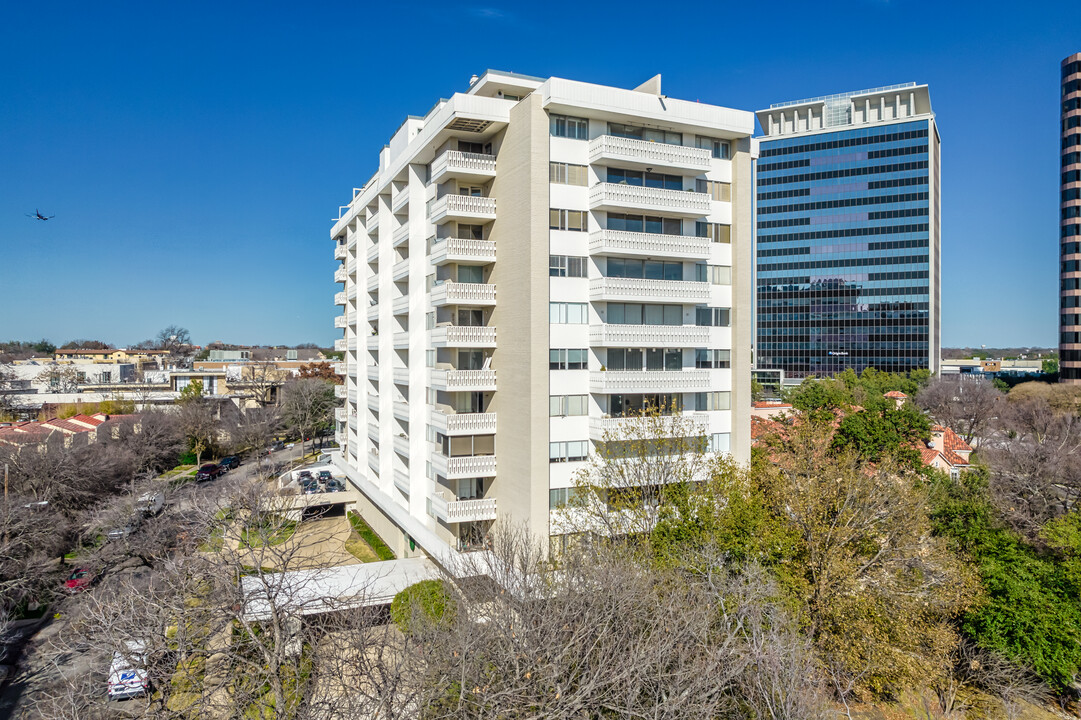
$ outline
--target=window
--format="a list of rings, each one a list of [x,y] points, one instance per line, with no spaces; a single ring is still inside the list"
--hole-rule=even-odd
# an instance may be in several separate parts
[[[731,242],[731,226],[726,224],[712,223],[697,221],[695,227],[695,234],[699,237],[707,237],[713,242],[728,244]]]
[[[695,266],[695,280],[701,282],[708,282],[714,285],[731,285],[731,266],[722,266],[708,265],[704,263],[697,263]]]
[[[667,234],[678,235],[682,234],[682,224],[680,219],[617,213],[607,213],[606,228],[610,230],[633,232],[642,232],[654,234]]]
[[[550,443],[550,463],[572,462],[585,461],[588,457],[588,441],[569,441],[565,442],[554,442]]]
[[[484,369],[485,357],[484,351],[480,350],[458,350],[458,358],[457,369],[462,370],[477,370]]]
[[[575,277],[582,278],[586,277],[586,257],[572,256],[550,255],[550,269],[549,274],[553,277]]]
[[[483,283],[483,268],[479,266],[475,266],[457,265],[457,282],[466,283]]]
[[[607,370],[640,371],[644,370],[657,371],[678,371],[682,369],[682,349],[666,349],[610,348],[607,352]]]
[[[587,369],[587,349],[550,349],[550,370],[582,370]]]
[[[709,452],[719,453],[723,452],[726,453],[730,452],[730,433],[714,433],[709,437],[708,448]]]
[[[587,395],[567,395],[565,396],[550,396],[550,417],[585,416],[588,412]]]
[[[492,147],[491,143],[486,143],[484,144],[459,140],[457,143],[457,151],[478,154],[483,154],[490,155],[492,152]]]
[[[646,171],[640,171],[609,167],[607,171],[607,182],[612,183],[675,190],[683,190],[683,177],[678,175],[669,175]]]
[[[101,381],[104,383],[111,383],[111,371],[103,371],[101,375]]]
[[[588,139],[588,120],[583,118],[578,118],[559,115],[550,115],[550,131],[552,136],[584,140]]]
[[[709,194],[712,200],[719,201],[731,201],[731,184],[717,181],[712,181],[701,179],[696,179],[696,192]]]
[[[483,225],[459,223],[457,225],[457,239],[468,239],[483,240]]]
[[[704,306],[696,306],[696,326],[707,326],[728,327],[730,324],[730,308],[716,308]]]
[[[565,184],[579,186],[587,186],[587,167],[582,165],[554,162],[550,162],[550,183]]]
[[[654,128],[646,128],[616,123],[608,123],[608,133],[615,136],[676,145],[682,145],[682,133],[670,131]]]
[[[550,509],[563,507],[572,502],[577,498],[579,492],[578,488],[574,487],[570,488],[550,489]]]
[[[426,367],[430,368],[434,368],[436,357],[436,350],[426,350],[425,361]]]
[[[587,303],[564,303],[552,302],[550,305],[550,322],[554,324],[584,324],[588,321],[587,310]]]
[[[553,209],[550,209],[550,229],[577,231],[586,231],[588,228],[587,217],[587,212],[574,210],[558,209]]]
[[[463,195],[477,197],[483,196],[483,188],[479,186],[459,185],[458,190],[458,195]]]
[[[662,305],[658,304],[622,303],[608,303],[606,322],[610,324],[639,325],[683,325],[683,310],[681,305],[666,304]]]
[[[483,312],[481,309],[473,308],[463,308],[459,307],[457,311],[457,321],[455,324],[459,326],[467,326],[478,327],[484,325]]]
[[[629,395],[613,394],[609,396],[608,411],[612,417],[624,417],[641,415],[645,410],[654,410],[663,415],[671,415],[682,411],[682,394],[635,394]]]
[[[731,367],[731,351],[719,349],[696,349],[695,367],[705,369],[722,369]]]
[[[683,266],[681,262],[671,262],[655,260],[627,259],[622,258],[608,257],[606,264],[605,276],[617,278],[639,278],[659,280],[683,280]]]
[[[435,312],[429,312],[425,314],[425,321],[426,329],[430,330],[435,328]]]
[[[730,141],[698,136],[696,138],[696,144],[698,148],[710,150],[713,158],[726,159],[730,159]]]
[[[495,435],[460,436],[449,437],[439,434],[443,455],[450,457],[490,456],[495,454]]]
[[[715,391],[717,392],[695,393],[695,411],[704,411],[730,410],[731,393],[727,391]]]

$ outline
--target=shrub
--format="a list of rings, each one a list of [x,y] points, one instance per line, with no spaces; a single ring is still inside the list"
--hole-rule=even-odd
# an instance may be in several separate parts
[[[425,580],[410,586],[398,593],[392,601],[390,611],[392,620],[404,633],[409,634],[417,629],[417,621],[440,625],[452,622],[456,613],[456,605],[443,580]]]

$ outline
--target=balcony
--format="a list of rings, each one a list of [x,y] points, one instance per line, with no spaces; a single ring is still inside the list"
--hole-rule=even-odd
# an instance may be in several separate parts
[[[407,241],[409,237],[409,226],[408,222],[404,222],[398,229],[396,229],[392,236],[392,247],[397,247]]]
[[[478,477],[491,477],[496,475],[496,456],[471,456],[448,458],[437,451],[432,454],[433,469],[440,475],[448,479],[458,479]]]
[[[590,392],[599,394],[628,393],[669,393],[702,392],[711,390],[709,370],[688,369],[677,371],[598,371],[590,372]]]
[[[630,257],[668,258],[690,260],[709,260],[709,254],[710,239],[702,237],[607,230],[590,233],[589,253],[595,255]]]
[[[437,430],[448,436],[479,434],[491,434],[497,431],[496,413],[461,413],[445,412],[435,408],[429,411],[429,423]]]
[[[398,384],[409,385],[410,373],[408,368],[393,368],[393,381]]]
[[[347,300],[352,300],[356,298],[358,292],[356,284],[351,284],[346,290],[346,296]]]
[[[591,210],[596,210],[620,212],[629,211],[646,212],[665,216],[697,218],[707,215],[710,211],[711,200],[709,195],[697,192],[612,183],[598,183],[589,189],[589,205]]]
[[[347,258],[347,245],[336,245],[334,249],[334,259],[339,260],[343,260]]]
[[[379,441],[379,436],[380,431],[378,423],[370,420],[367,424],[367,433],[369,437],[377,442]]]
[[[491,369],[473,370],[439,369],[432,369],[429,378],[430,386],[435,389],[451,392],[473,392],[496,391],[496,371]]]
[[[370,234],[375,234],[378,230],[380,218],[379,213],[375,211],[365,224],[366,231]]]
[[[366,285],[366,290],[369,292],[377,291],[379,286],[379,278],[378,274],[372,274],[368,279]]]
[[[403,188],[394,195],[391,204],[391,211],[395,214],[399,213],[409,202],[409,191],[408,187]]]
[[[367,406],[374,411],[379,412],[380,408],[380,396],[376,393],[368,392],[367,397]]]
[[[351,431],[356,432],[358,428],[358,419],[354,414],[348,417],[347,425]]]
[[[368,336],[366,340],[366,346],[368,349],[377,350],[379,347],[380,339],[377,334]]]
[[[432,347],[461,347],[494,348],[496,344],[496,328],[492,326],[465,326],[448,325],[436,328],[432,331]]]
[[[377,305],[369,305],[366,311],[366,319],[373,322],[378,320],[380,307]]]
[[[375,381],[379,382],[380,373],[380,369],[378,365],[368,365],[366,370],[366,374],[368,378]]]
[[[690,174],[696,174],[708,171],[711,167],[712,155],[711,150],[608,135],[603,135],[593,139],[589,145],[589,164],[601,164],[610,166],[672,169],[686,171]]]
[[[603,277],[590,279],[590,297],[591,301],[618,302],[641,302],[687,304],[707,303],[710,298],[710,285],[705,282],[632,278],[622,278]]]
[[[431,221],[435,224],[442,224],[450,221],[469,222],[486,222],[496,219],[496,198],[449,194],[433,203],[431,210]]]
[[[357,268],[357,261],[355,258],[348,261],[346,265],[346,271],[348,276],[352,276],[355,275]]]
[[[409,475],[406,471],[396,468],[393,473],[393,481],[394,485],[399,491],[408,496],[410,493]]]
[[[409,310],[410,300],[408,296],[402,296],[395,299],[392,303],[392,314],[397,315],[403,315],[408,314]]]
[[[346,351],[347,347],[347,342],[345,338],[339,338],[334,341],[334,350],[340,352]]]
[[[409,409],[409,403],[401,399],[395,399],[392,404],[392,412],[395,417],[408,422],[410,418]]]
[[[334,328],[345,329],[348,325],[348,319],[346,315],[339,315],[334,318]]]
[[[375,473],[376,477],[378,477],[379,471],[379,457],[378,453],[369,452],[367,456],[367,463],[369,468]]]
[[[334,304],[336,305],[345,306],[347,302],[346,294],[344,291],[340,291],[334,294]]]
[[[343,384],[339,385],[334,385],[334,393],[336,398],[343,398],[347,397],[347,390],[346,385]]]
[[[651,435],[658,433],[671,437],[678,429],[680,436],[695,437],[706,434],[709,427],[708,416],[700,413],[671,416],[651,417],[645,419],[636,417],[614,418],[603,418],[591,417],[589,421],[589,437],[594,441],[616,440],[641,435]]]
[[[487,283],[467,283],[445,282],[434,287],[431,292],[431,301],[433,306],[437,307],[449,305],[473,305],[490,306],[496,304],[496,285]]]
[[[594,347],[642,347],[647,348],[704,347],[709,344],[710,328],[687,325],[633,325],[606,324],[589,326],[589,344]]]
[[[332,367],[334,374],[342,376],[346,375],[346,363],[341,361],[337,361],[332,363]]]
[[[396,435],[393,439],[393,447],[396,452],[404,457],[409,458],[410,446],[409,438],[401,435]]]
[[[407,278],[409,274],[409,266],[410,264],[409,257],[395,263],[392,267],[392,279],[397,282]]]
[[[355,389],[348,389],[347,394],[348,402],[352,404],[357,404],[358,400],[358,391]],[[342,385],[341,388],[346,386]]]
[[[378,262],[379,250],[379,244],[373,244],[366,250],[366,262],[370,264]]]
[[[347,350],[350,352],[356,352],[357,348],[357,339],[354,337],[347,339]]]
[[[496,175],[496,158],[491,155],[448,150],[439,155],[433,162],[431,168],[431,182],[436,183],[442,182],[444,178],[456,178],[468,180],[488,180]]]
[[[395,349],[409,349],[410,334],[407,330],[402,332],[394,332],[392,339],[392,344]]]
[[[339,407],[335,409],[335,419],[338,421],[344,421],[348,416],[346,407]]]
[[[445,491],[437,491],[429,496],[429,509],[431,515],[446,523],[456,523],[486,520],[494,520],[496,516],[496,498],[489,498],[462,500],[450,499],[454,497]]]
[[[431,255],[431,261],[435,266],[453,263],[478,265],[490,263],[496,261],[496,243],[492,241],[471,239],[447,238],[432,246]]]
[[[347,280],[347,271],[345,267],[339,267],[334,273],[334,282],[341,283],[345,283]]]

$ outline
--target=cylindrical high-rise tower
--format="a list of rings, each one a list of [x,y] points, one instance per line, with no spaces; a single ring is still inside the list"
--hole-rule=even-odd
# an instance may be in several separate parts
[[[1081,52],[1065,57],[1061,66],[1062,91],[1061,128],[1060,225],[1061,261],[1060,273],[1060,381],[1077,384],[1081,383]]]

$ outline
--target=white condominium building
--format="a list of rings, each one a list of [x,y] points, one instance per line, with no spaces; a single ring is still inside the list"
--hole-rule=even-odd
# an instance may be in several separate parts
[[[525,526],[539,540],[560,544],[549,513],[561,504],[596,444],[625,418],[648,406],[676,407],[708,440],[710,450],[748,461],[751,353],[752,113],[662,96],[659,76],[632,90],[489,70],[464,92],[440,101],[423,117],[409,116],[379,154],[378,172],[353,194],[330,233],[341,265],[333,277],[345,287],[334,299],[345,311],[334,322],[345,334],[335,345],[343,351],[338,462],[361,493],[361,512],[400,556],[422,553],[442,558],[483,546],[494,522]]]

